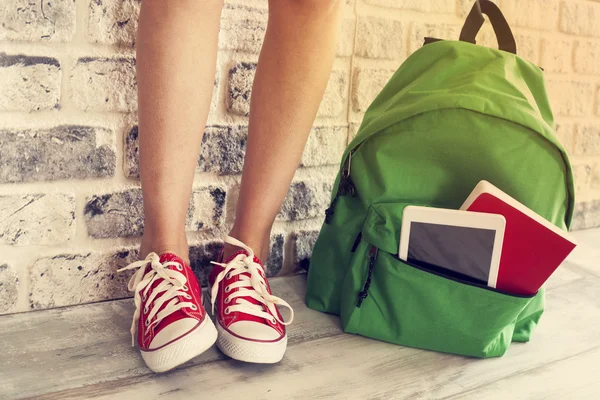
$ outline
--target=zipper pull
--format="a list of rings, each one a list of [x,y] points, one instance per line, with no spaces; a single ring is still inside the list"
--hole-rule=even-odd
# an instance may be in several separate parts
[[[344,178],[345,179],[350,177],[351,160],[352,158],[353,151],[350,151],[345,161],[344,166],[342,172],[342,178]]]
[[[368,273],[366,281],[362,291],[358,293],[357,300],[357,308],[360,308],[363,302],[368,296],[368,291],[371,285],[372,275],[375,263],[378,253],[378,249],[376,246],[372,246],[369,252],[369,262]]]
[[[339,196],[339,192],[338,192],[332,202],[329,208],[326,209],[325,214],[325,222],[326,224],[330,224],[334,213],[335,206],[337,202]]]
[[[336,194],[329,208],[325,212],[325,223],[330,224],[334,213],[335,207],[340,196],[354,196],[355,192],[355,187],[350,176],[350,171],[352,152],[350,152],[347,157],[343,168],[341,172],[340,180]]]

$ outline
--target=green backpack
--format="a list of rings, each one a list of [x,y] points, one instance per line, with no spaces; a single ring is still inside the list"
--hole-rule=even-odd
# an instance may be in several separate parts
[[[469,15],[458,41],[443,41],[428,38],[425,45],[406,60],[367,110],[357,135],[344,153],[340,172],[334,185],[331,204],[314,248],[308,273],[306,303],[311,309],[340,315],[344,331],[402,345],[478,357],[502,356],[512,341],[528,341],[544,310],[544,289],[533,296],[518,296],[459,280],[403,262],[397,257],[403,210],[408,204],[458,209],[480,180],[487,180],[563,230],[567,230],[571,221],[574,203],[573,177],[567,154],[555,136],[553,116],[547,98],[542,69],[517,56],[514,37],[499,9],[489,1],[479,0]],[[482,13],[488,15],[498,38],[500,51],[475,45],[475,38],[484,21]]]

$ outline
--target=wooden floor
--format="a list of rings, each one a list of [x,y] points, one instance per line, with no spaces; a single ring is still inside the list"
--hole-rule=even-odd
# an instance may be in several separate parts
[[[308,310],[303,303],[305,276],[272,280],[274,292],[289,301],[297,312],[295,321],[289,330],[289,347],[285,359],[276,366],[261,366],[245,364],[226,359],[218,350],[212,349],[176,370],[162,375],[154,374],[146,368],[136,350],[130,347],[129,327],[133,308],[131,299],[0,317],[0,341],[2,348],[0,359],[0,399],[178,399],[414,399],[600,399],[600,229],[575,233],[581,245],[548,283],[547,310],[531,343],[513,344],[506,355],[501,359],[478,360],[397,346],[342,333],[338,318]]]

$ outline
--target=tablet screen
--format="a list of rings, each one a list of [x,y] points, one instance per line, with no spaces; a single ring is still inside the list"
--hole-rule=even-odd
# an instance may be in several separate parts
[[[489,276],[494,246],[496,231],[487,229],[446,225],[418,222],[411,222],[410,235],[408,247],[408,261],[419,264],[423,264],[452,271],[461,278],[470,278],[483,284],[487,284]]]

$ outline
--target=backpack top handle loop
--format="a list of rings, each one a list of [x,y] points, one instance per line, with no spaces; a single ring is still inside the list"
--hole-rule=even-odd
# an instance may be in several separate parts
[[[516,54],[517,52],[515,39],[510,27],[504,16],[496,4],[489,0],[477,0],[468,15],[460,34],[460,40],[465,42],[476,43],[475,39],[485,20],[483,14],[488,16],[498,40],[499,49],[511,53]]]

